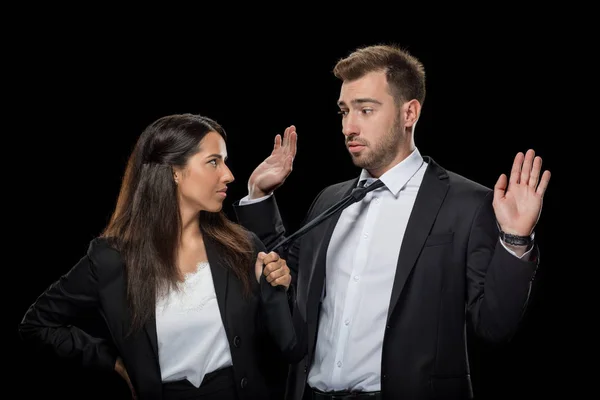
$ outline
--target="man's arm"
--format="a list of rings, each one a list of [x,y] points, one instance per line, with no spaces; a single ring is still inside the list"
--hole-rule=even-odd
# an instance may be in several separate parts
[[[476,332],[486,339],[496,341],[510,338],[515,332],[526,308],[539,261],[537,246],[531,242],[531,249],[518,244],[527,243],[535,228],[541,213],[543,197],[550,179],[550,171],[541,174],[542,159],[529,149],[526,154],[518,153],[513,162],[510,177],[502,173],[493,190],[479,206],[472,225],[467,253],[468,312]],[[512,243],[508,243],[502,239],[503,234],[508,239],[519,239]]]

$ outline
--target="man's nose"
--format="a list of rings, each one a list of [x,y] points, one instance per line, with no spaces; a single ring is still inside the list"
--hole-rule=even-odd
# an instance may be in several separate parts
[[[359,133],[359,129],[357,124],[351,113],[349,113],[344,119],[342,123],[342,130],[343,134],[347,137],[349,136],[356,135]]]

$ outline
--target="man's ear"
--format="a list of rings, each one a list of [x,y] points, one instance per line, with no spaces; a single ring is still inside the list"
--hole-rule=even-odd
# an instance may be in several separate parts
[[[402,111],[404,118],[405,123],[405,127],[409,128],[414,126],[419,118],[421,110],[421,105],[419,101],[413,98],[412,100],[405,102],[402,107]]]

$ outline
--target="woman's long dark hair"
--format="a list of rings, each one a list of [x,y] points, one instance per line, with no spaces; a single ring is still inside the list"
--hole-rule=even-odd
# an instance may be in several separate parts
[[[218,132],[226,141],[226,134],[223,128],[210,118],[191,114],[180,114],[162,117],[151,124],[141,134],[129,159],[115,209],[107,226],[102,234],[119,250],[124,259],[128,301],[130,306],[133,331],[141,327],[153,313],[157,294],[176,285],[180,275],[176,263],[176,256],[182,229],[175,182],[172,167],[184,167],[190,157],[199,151],[199,144],[208,132]],[[246,294],[251,290],[251,273],[248,267],[254,264],[251,240],[244,228],[228,219],[223,212],[213,213],[202,211],[200,215],[200,228],[204,237],[218,244],[220,254],[242,283]]]

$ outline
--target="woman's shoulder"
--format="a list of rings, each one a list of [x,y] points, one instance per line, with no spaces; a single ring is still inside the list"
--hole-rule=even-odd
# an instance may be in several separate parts
[[[107,273],[111,275],[111,272],[121,272],[124,264],[123,259],[117,245],[117,243],[113,238],[99,236],[91,240],[88,247],[87,254],[88,257],[94,266],[98,274]]]

